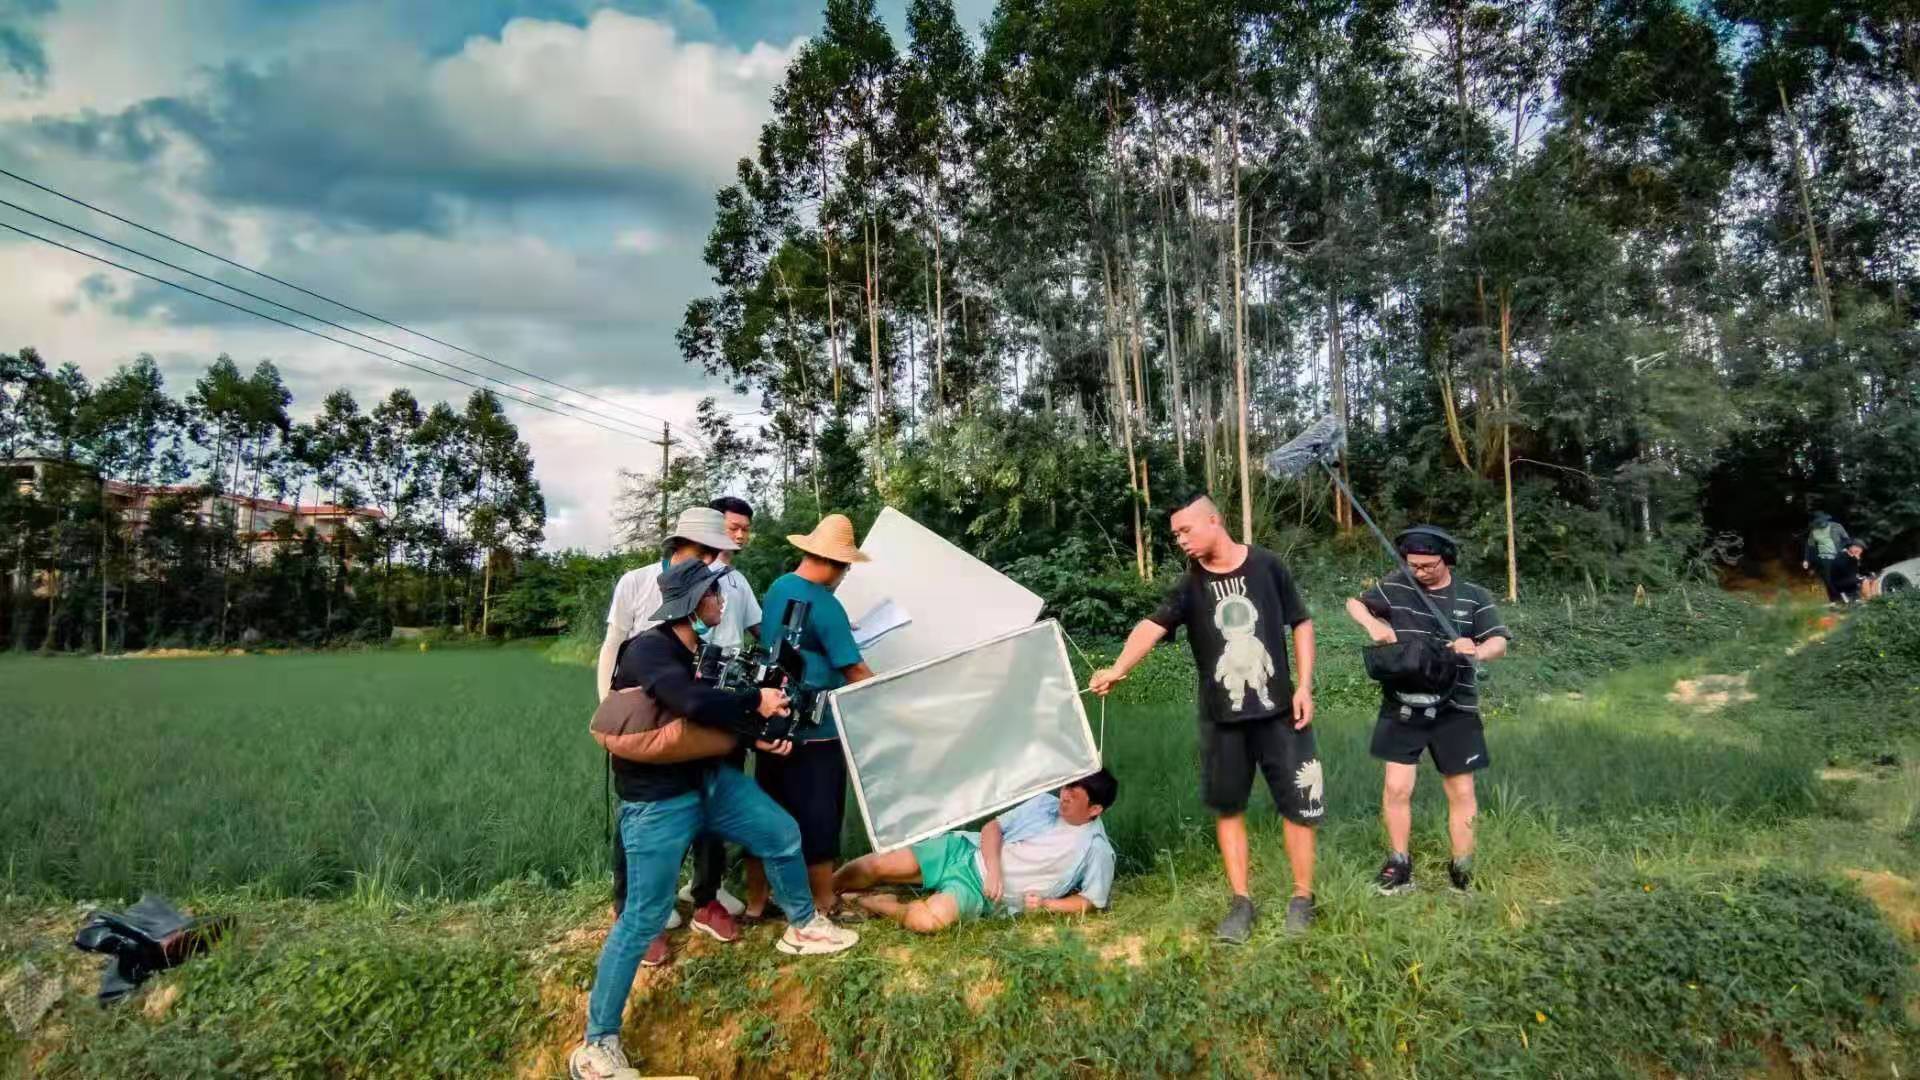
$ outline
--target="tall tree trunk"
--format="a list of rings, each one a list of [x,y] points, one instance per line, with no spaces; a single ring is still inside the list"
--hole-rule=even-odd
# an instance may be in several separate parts
[[[934,326],[936,394],[935,421],[944,415],[945,379],[944,375],[945,361],[944,277],[942,230],[939,218],[939,207],[943,201],[943,193],[936,165],[935,176],[935,212],[932,223],[935,262],[934,287]]]
[[[1517,553],[1511,446],[1511,414],[1512,392],[1510,372],[1511,346],[1511,287],[1503,287],[1500,292],[1500,331],[1502,430],[1502,448],[1506,523],[1507,529],[1506,546],[1508,583],[1507,598],[1509,602],[1517,601]]]
[[[1347,371],[1339,303],[1337,291],[1329,288],[1326,304],[1329,367],[1333,409],[1343,431],[1350,421],[1347,388]],[[1352,513],[1345,498],[1336,487],[1333,496],[1337,528],[1343,531],[1353,527]],[[1338,467],[1344,481],[1348,476],[1347,455],[1343,449],[1339,456]]]
[[[1825,268],[1822,247],[1812,208],[1808,173],[1802,149],[1798,122],[1782,84],[1776,82],[1786,124],[1790,133],[1793,169],[1809,245],[1812,275],[1828,335],[1833,336],[1836,331],[1836,321],[1830,287]]]
[[[1233,274],[1235,373],[1237,396],[1239,477],[1242,541],[1251,544],[1253,536],[1253,515],[1248,436],[1249,411],[1247,387],[1247,362],[1245,346],[1246,322],[1244,276],[1244,252],[1241,239],[1242,206],[1239,174],[1240,146],[1237,108],[1234,118],[1232,170],[1233,205]]]
[[[877,489],[884,481],[882,437],[883,433],[882,415],[885,401],[884,386],[882,382],[878,331],[879,285],[877,278],[878,267],[877,248],[879,238],[877,224],[869,213],[868,220],[864,224],[868,232],[864,262],[865,276],[865,290],[870,352],[870,408],[872,431],[874,481]]]
[[[485,555],[482,595],[480,633],[482,638],[488,637],[490,628],[491,586],[493,575],[493,552],[490,548]]]

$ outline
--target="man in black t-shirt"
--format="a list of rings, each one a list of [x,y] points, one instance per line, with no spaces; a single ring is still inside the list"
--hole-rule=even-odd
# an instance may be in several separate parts
[[[1477,807],[1473,774],[1489,764],[1479,706],[1477,663],[1504,657],[1511,634],[1502,621],[1487,589],[1453,577],[1458,543],[1444,531],[1431,526],[1416,526],[1397,537],[1397,547],[1413,573],[1412,582],[1398,569],[1346,605],[1349,614],[1377,644],[1388,644],[1408,635],[1431,635],[1457,656],[1458,679],[1445,694],[1415,694],[1384,688],[1370,753],[1384,764],[1383,814],[1390,844],[1389,856],[1378,874],[1378,890],[1386,896],[1413,888],[1410,854],[1411,800],[1421,753],[1429,753],[1441,774],[1448,802],[1452,858],[1448,873],[1455,889],[1469,888]],[[1422,590],[1451,626],[1441,626],[1420,596]]]
[[[1285,843],[1295,883],[1284,925],[1289,932],[1305,931],[1313,919],[1314,828],[1324,816],[1324,781],[1311,724],[1313,713],[1311,687],[1315,653],[1313,624],[1288,571],[1271,551],[1233,541],[1211,499],[1198,495],[1171,516],[1175,539],[1190,559],[1186,573],[1170,591],[1158,610],[1135,627],[1114,666],[1092,674],[1091,690],[1103,696],[1167,636],[1185,627],[1196,664],[1203,799],[1216,815],[1216,833],[1233,899],[1216,935],[1223,941],[1239,945],[1249,938],[1256,915],[1248,890],[1249,854],[1244,816],[1257,765],[1284,820]],[[1294,683],[1287,660],[1288,628],[1300,681]]]

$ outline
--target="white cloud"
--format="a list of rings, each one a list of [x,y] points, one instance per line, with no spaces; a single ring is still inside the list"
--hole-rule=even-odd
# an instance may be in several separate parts
[[[498,38],[473,38],[459,54],[436,64],[426,78],[438,114],[459,143],[479,156],[514,162],[544,161],[557,168],[632,166],[673,173],[694,172],[709,182],[729,179],[736,159],[750,152],[768,112],[769,95],[800,43],[781,48],[762,42],[745,51],[729,45],[681,40],[671,24],[603,9],[584,26],[520,18],[507,23]]]
[[[669,241],[657,231],[647,227],[641,226],[622,231],[615,237],[615,247],[621,250],[633,252],[637,254],[651,254],[662,251]]]

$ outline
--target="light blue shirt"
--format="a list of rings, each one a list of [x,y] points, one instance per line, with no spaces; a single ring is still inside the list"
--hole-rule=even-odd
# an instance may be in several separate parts
[[[1016,884],[1007,880],[1002,902],[1007,914],[1019,914],[1023,908],[1025,891],[1030,888],[1049,900],[1080,894],[1101,910],[1109,906],[1116,857],[1102,822],[1098,819],[1078,827],[1061,822],[1057,795],[1041,793],[997,817],[1003,836],[1002,863],[1011,876],[1009,849],[1025,844],[1050,849],[1057,840],[1062,848],[1057,858],[1048,858],[1042,879]],[[976,854],[977,870],[985,878],[984,858]],[[1063,830],[1067,836],[1053,836]]]

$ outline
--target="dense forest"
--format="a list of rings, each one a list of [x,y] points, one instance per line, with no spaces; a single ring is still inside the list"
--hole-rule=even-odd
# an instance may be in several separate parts
[[[1341,472],[1385,524],[1433,520],[1464,536],[1471,574],[1506,592],[1658,586],[1737,568],[1760,575],[1787,565],[1811,510],[1828,510],[1871,541],[1870,565],[1916,553],[1920,529],[1920,7],[1912,0],[1315,0],[1003,0],[978,35],[959,25],[949,0],[911,0],[897,41],[868,0],[828,0],[821,31],[801,47],[771,101],[771,118],[717,201],[705,254],[714,285],[688,306],[677,343],[686,360],[763,410],[752,425],[710,400],[666,470],[627,475],[620,544],[643,558],[673,510],[728,491],[762,507],[761,537],[741,563],[762,584],[792,556],[777,539],[830,509],[865,520],[892,503],[1031,584],[1094,632],[1118,626],[1176,561],[1162,517],[1194,491],[1212,492],[1240,532],[1304,558],[1364,557],[1366,539],[1326,478],[1274,481],[1260,475],[1260,454],[1330,412],[1351,431]],[[121,529],[99,483],[0,494],[0,564],[11,569],[6,634],[18,648],[382,637],[396,623],[515,633],[551,628],[564,608],[591,632],[620,558],[535,554],[545,515],[526,449],[490,394],[427,409],[403,390],[365,412],[343,391],[300,424],[270,363],[245,374],[224,357],[178,402],[145,358],[94,386],[26,350],[0,360],[0,457],[43,455],[124,482],[377,508],[380,515],[262,545],[173,499],[138,530]]]
[[[709,453],[665,477],[670,497],[746,486],[791,506],[853,508],[893,502],[1001,564],[1024,558],[1150,577],[1174,556],[1158,517],[1189,491],[1213,491],[1238,529],[1281,546],[1349,535],[1354,518],[1325,481],[1264,481],[1258,456],[1326,412],[1344,416],[1352,435],[1344,469],[1362,501],[1389,521],[1434,520],[1464,534],[1479,574],[1524,596],[1528,580],[1655,584],[1743,561],[1751,571],[1785,561],[1811,510],[1826,509],[1872,540],[1879,559],[1920,543],[1920,9],[1910,0],[1313,0],[1003,0],[977,38],[958,25],[949,0],[912,0],[903,43],[891,38],[870,0],[829,0],[821,32],[802,48],[772,99],[773,116],[719,198],[706,254],[716,288],[689,306],[678,339],[686,359],[761,401],[770,419],[761,436],[733,433],[719,414],[702,418]],[[661,477],[630,478],[637,511],[659,501]]]
[[[226,355],[213,362],[182,399],[169,395],[154,359],[143,355],[94,386],[71,362],[52,369],[33,349],[0,355],[0,462],[13,463],[0,491],[0,640],[15,648],[80,649],[315,643],[386,636],[393,625],[532,631],[547,628],[561,613],[545,581],[555,560],[537,560],[531,573],[516,570],[516,557],[532,554],[541,541],[546,511],[527,446],[493,394],[476,391],[459,411],[444,402],[424,408],[411,391],[400,388],[366,412],[345,389],[330,394],[310,421],[291,421],[292,396],[271,361],[245,373]]]

